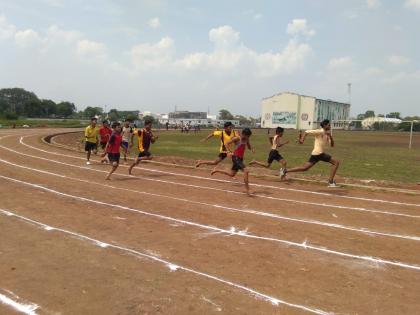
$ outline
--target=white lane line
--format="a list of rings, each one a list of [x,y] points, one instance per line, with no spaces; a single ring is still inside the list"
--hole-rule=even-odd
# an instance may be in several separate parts
[[[276,219],[302,223],[307,224],[311,224],[323,226],[331,228],[341,229],[365,234],[382,236],[416,241],[420,241],[420,236],[401,235],[393,233],[382,232],[369,230],[368,228],[360,228],[314,220],[294,218],[251,209],[242,209],[196,201],[188,199],[153,193],[114,186],[97,182],[94,181],[95,185],[115,189],[151,196],[179,201],[185,203],[201,205],[229,211],[245,213]],[[89,184],[94,183],[90,180],[86,180],[55,173],[18,164],[2,159],[0,159],[0,162],[16,167],[44,174],[81,182]]]
[[[10,297],[4,294],[0,293],[0,302],[8,306],[18,312],[29,315],[37,315],[36,310],[39,309],[39,306],[33,303],[24,303],[20,302],[21,298],[20,298],[12,292],[7,290],[0,290],[3,291],[8,292],[13,297]]]
[[[372,209],[357,207],[344,206],[332,204],[311,202],[307,201],[291,199],[260,195],[253,195],[254,197],[280,201],[285,202],[315,206],[340,209],[347,210],[370,213],[374,213],[392,216],[396,216],[420,219],[420,215],[413,215],[402,213],[387,211]],[[230,193],[242,195],[247,195],[246,193],[237,191],[219,188],[189,184],[170,181],[152,178],[145,177],[141,177],[141,180],[163,183],[178,186],[189,187],[197,189],[206,190],[210,190],[217,191],[225,193]],[[81,169],[104,173],[108,173],[107,171],[103,171],[88,167],[76,166],[71,164],[37,156],[32,155],[23,153],[6,147],[0,144],[0,148],[20,155],[47,161],[53,163],[74,167]],[[133,175],[129,175],[116,172],[115,175],[132,178],[137,178]]]
[[[337,195],[329,193],[312,191],[299,189],[281,187],[277,186],[258,184],[254,183],[250,183],[251,186],[261,187],[289,191],[305,193],[319,195],[327,196],[337,198],[341,198],[357,200],[372,202],[381,203],[387,203],[391,204],[400,205],[413,206],[420,207],[420,204],[416,204],[393,201],[378,199],[374,199],[361,197]],[[226,183],[236,183],[235,181],[212,178],[194,175],[163,171],[154,169],[147,168],[142,168],[142,170],[150,172],[162,173],[166,175],[180,176],[211,181]],[[36,150],[50,154],[61,156],[68,157],[81,160],[86,160],[80,157],[44,150],[25,143],[23,139],[30,136],[25,136],[20,138],[19,142],[23,145]]]
[[[420,270],[420,266],[415,264],[411,264],[397,261],[393,261],[375,257],[355,255],[344,252],[335,251],[324,247],[320,247],[308,244],[306,240],[302,243],[273,238],[274,237],[266,237],[249,234],[244,234],[243,232],[230,229],[229,230],[185,220],[148,212],[140,209],[136,209],[116,204],[109,203],[78,196],[65,193],[55,190],[36,184],[31,183],[6,176],[0,175],[0,178],[13,182],[32,187],[65,197],[78,200],[120,209],[142,214],[148,216],[168,221],[196,227],[229,235],[235,235],[235,236],[258,240],[273,242],[305,249],[308,249],[324,253],[331,254],[343,257],[371,262],[375,264],[382,264],[400,267],[407,269],[412,269],[418,271]]]
[[[208,279],[216,281],[243,291],[255,297],[271,303],[276,306],[280,305],[284,305],[312,313],[316,314],[325,315],[334,314],[322,310],[301,305],[287,302],[284,300],[268,295],[247,287],[243,285],[232,282],[219,277],[202,272],[186,267],[174,263],[160,258],[156,256],[145,253],[119,245],[107,243],[75,232],[51,226],[31,219],[3,209],[0,209],[0,213],[7,216],[12,216],[31,224],[38,226],[48,231],[57,231],[71,236],[78,239],[89,242],[102,248],[113,248],[130,254],[139,257],[145,258],[165,265],[172,271],[182,270]],[[33,315],[37,314],[29,314]]]

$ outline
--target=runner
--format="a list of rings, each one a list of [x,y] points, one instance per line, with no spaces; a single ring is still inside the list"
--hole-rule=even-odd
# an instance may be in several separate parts
[[[91,117],[91,121],[90,125],[85,128],[85,150],[87,153],[87,159],[86,164],[89,165],[91,164],[90,159],[91,153],[93,150],[94,154],[97,154],[98,134],[97,122],[97,118],[93,117],[92,119]]]
[[[112,125],[112,129],[114,130],[107,144],[106,143],[105,151],[110,162],[112,166],[110,173],[107,175],[106,180],[110,180],[111,179],[111,175],[115,172],[119,165],[120,157],[120,149],[122,145],[121,126],[119,122],[114,122]]]
[[[299,143],[303,144],[307,135],[311,135],[315,136],[314,148],[310,157],[308,161],[302,166],[284,170],[282,178],[288,173],[295,172],[299,172],[306,171],[313,167],[317,162],[321,161],[330,163],[332,167],[328,184],[329,187],[338,187],[334,179],[339,165],[339,161],[334,159],[329,155],[325,153],[325,148],[329,143],[331,147],[334,147],[334,140],[331,134],[331,127],[329,119],[325,119],[321,124],[322,129],[312,130],[308,130],[302,135],[300,132],[299,139]]]
[[[138,157],[136,157],[133,164],[129,168],[129,174],[131,174],[133,168],[137,165],[144,160],[152,160],[151,152],[149,151],[150,145],[154,143],[158,138],[158,136],[154,136],[151,130],[152,126],[152,120],[146,120],[143,129],[136,130],[133,135],[137,137],[138,145],[139,152]],[[133,145],[133,136],[129,146],[132,147]]]
[[[216,160],[210,161],[203,160],[199,160],[195,163],[197,168],[201,166],[202,165],[217,165],[224,160],[227,156],[227,149],[226,144],[237,135],[233,129],[233,124],[230,122],[225,122],[224,126],[224,130],[220,131],[221,130],[217,130],[209,134],[206,138],[201,140],[203,143],[212,137],[217,137],[220,139],[221,143],[218,157]]]
[[[133,130],[130,126],[130,120],[126,119],[124,122],[124,125],[122,129],[122,145],[124,153],[124,159],[125,165],[127,162],[127,155],[129,147],[129,143],[132,142],[133,136]]]
[[[288,144],[290,142],[287,140],[282,143],[280,142],[282,135],[283,137],[284,129],[281,127],[277,127],[276,130],[276,134],[274,137],[270,137],[271,149],[268,156],[267,163],[258,162],[258,161],[254,160],[248,164],[251,165],[255,165],[267,168],[270,168],[273,161],[277,161],[281,164],[280,175],[282,177],[284,177],[284,171],[286,168],[287,163],[286,161],[279,152],[278,149],[284,145]]]
[[[105,148],[108,142],[113,131],[109,126],[109,122],[106,120],[105,119],[102,123],[102,127],[99,129],[100,141],[100,145],[104,153],[105,151],[106,153]],[[104,159],[101,159],[101,163],[106,162],[108,163],[109,162],[107,157],[106,155]]]
[[[232,157],[232,168],[230,172],[222,170],[217,170],[216,168],[210,173],[213,175],[219,173],[232,177],[236,175],[239,170],[242,170],[244,174],[244,180],[246,192],[250,197],[251,194],[249,190],[249,172],[245,165],[243,161],[246,148],[250,149],[254,154],[254,150],[251,145],[249,139],[253,132],[248,128],[243,129],[240,137],[233,137],[232,139],[225,143],[228,152]],[[233,152],[229,149],[229,144],[234,144],[235,148]]]

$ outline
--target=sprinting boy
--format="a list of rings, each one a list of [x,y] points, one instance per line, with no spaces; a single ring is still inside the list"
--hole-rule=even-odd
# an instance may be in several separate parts
[[[131,148],[133,145],[133,139],[135,135],[137,137],[139,153],[135,159],[133,163],[129,168],[129,173],[131,176],[132,169],[142,161],[147,160],[151,160],[152,158],[150,150],[150,145],[154,143],[158,138],[158,136],[154,136],[151,129],[152,127],[152,120],[146,120],[144,124],[144,128],[136,130],[133,135],[130,145]]]
[[[102,126],[99,130],[100,140],[100,146],[105,152],[105,148],[114,130],[109,127],[109,123],[106,119],[102,122]]]
[[[226,148],[227,143],[231,141],[236,135],[235,131],[233,129],[233,125],[232,123],[228,121],[229,122],[225,122],[223,131],[217,130],[211,133],[205,138],[200,141],[204,142],[213,137],[217,137],[219,138],[221,142],[220,147],[219,154],[217,159],[212,161],[200,160],[199,159],[196,163],[196,167],[198,168],[202,165],[217,165],[224,160],[227,156],[227,146]]]
[[[112,125],[112,129],[114,130],[109,140],[106,145],[105,150],[107,156],[109,161],[110,161],[112,167],[110,172],[109,173],[106,178],[106,180],[110,180],[111,179],[111,175],[115,172],[119,165],[120,157],[120,149],[122,146],[121,123],[115,122]]]
[[[92,119],[91,117],[91,121],[90,125],[85,128],[85,150],[87,153],[87,159],[86,164],[89,165],[91,164],[90,160],[91,154],[91,152],[94,152],[94,154],[97,154],[98,134],[97,122],[97,118],[93,117]]]
[[[124,122],[124,124],[122,130],[122,144],[124,152],[124,162],[127,163],[127,156],[129,147],[129,143],[132,142],[133,136],[133,130],[130,126],[130,120],[126,119]]]
[[[288,139],[285,142],[281,143],[281,137],[283,136],[284,130],[281,126],[276,128],[276,133],[274,137],[270,137],[271,149],[269,153],[268,158],[266,163],[259,162],[254,160],[248,164],[251,165],[255,165],[267,168],[270,168],[273,161],[278,161],[281,165],[280,174],[281,178],[284,174],[284,170],[286,169],[287,163],[286,161],[279,152],[278,149],[279,148],[289,143]]]
[[[308,161],[302,166],[284,170],[283,178],[287,173],[307,171],[320,161],[327,162],[331,164],[331,170],[329,179],[328,184],[329,187],[338,187],[334,179],[338,168],[340,163],[339,161],[332,158],[331,155],[325,153],[325,149],[329,143],[332,148],[335,145],[334,140],[331,134],[331,127],[330,122],[327,118],[321,122],[321,129],[313,130],[307,130],[304,134],[300,133],[299,136],[299,143],[303,144],[307,135],[311,135],[315,136],[314,148],[310,157]]]
[[[250,149],[254,154],[254,150],[250,143],[250,136],[252,135],[252,131],[248,128],[242,130],[241,136],[233,137],[232,139],[225,143],[228,152],[232,157],[232,167],[230,172],[222,170],[215,169],[210,173],[213,175],[219,173],[232,177],[236,175],[239,170],[243,171],[244,175],[244,181],[247,195],[251,195],[249,189],[249,172],[245,165],[243,161],[246,148]],[[230,144],[234,144],[235,148],[232,152],[229,147]]]

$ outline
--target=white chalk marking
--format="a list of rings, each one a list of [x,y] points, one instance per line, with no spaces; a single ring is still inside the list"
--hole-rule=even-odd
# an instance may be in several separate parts
[[[366,198],[362,197],[337,195],[329,193],[312,191],[292,188],[288,188],[276,186],[259,184],[254,183],[250,183],[251,186],[261,187],[275,189],[305,193],[319,195],[328,196],[336,198],[342,198],[358,200],[373,202],[382,203],[387,203],[391,204],[413,206],[420,207],[420,204],[404,203],[402,202],[377,199]],[[150,172],[162,173],[166,175],[180,176],[185,177],[200,179],[211,181],[226,183],[236,183],[235,181],[229,180],[224,180],[194,175],[171,172],[147,168],[141,168],[142,170]],[[21,136],[19,142],[23,145],[36,150],[50,154],[61,156],[68,157],[76,159],[85,160],[85,159],[80,157],[48,151],[32,146],[23,142],[24,137],[25,138],[29,136]],[[120,165],[126,167],[128,166]]]
[[[264,300],[276,305],[282,304],[287,306],[316,314],[325,315],[334,314],[322,310],[288,302],[265,294],[244,286],[219,277],[202,272],[186,267],[181,266],[155,256],[151,255],[119,245],[111,244],[106,245],[111,248],[126,252],[135,256],[140,257],[147,258],[153,261],[161,263],[168,267],[172,271],[182,270],[212,280],[225,284],[245,292],[253,296]],[[105,244],[105,243],[101,241],[75,232],[55,227],[54,226],[55,231],[70,235],[80,240],[88,241],[94,245]],[[0,208],[0,213],[13,216],[28,223],[38,226],[45,229],[46,224],[40,222]],[[26,313],[32,315],[37,315],[34,313]]]
[[[5,295],[0,293],[0,302],[12,308],[16,311],[29,315],[37,315],[36,310],[40,308],[39,307],[38,305],[32,303],[28,304],[24,304],[17,301],[15,301],[20,299],[20,298],[11,292],[14,297],[14,299],[11,298]]]
[[[189,200],[190,199],[179,198],[170,196],[124,188],[95,182],[95,185],[101,186],[109,188],[132,192],[152,196],[180,201],[193,204],[197,204],[235,212],[239,212],[261,216],[268,217],[279,220],[283,220],[308,224],[320,225],[326,227],[346,230],[360,233],[405,239],[415,241],[420,241],[420,236],[401,235],[393,233],[382,232],[370,230],[367,228],[359,228],[321,221],[288,217],[261,211],[249,209],[242,209],[224,206]],[[6,164],[40,173],[81,182],[91,184],[93,181],[76,178],[51,172],[16,164],[6,160],[0,159],[0,162],[6,163]],[[124,220],[127,219],[116,216],[112,218]],[[247,234],[247,229],[244,231],[239,231],[241,232]],[[339,217],[334,214],[331,215],[337,218]],[[174,226],[180,226],[175,224]]]
[[[148,212],[143,210],[137,209],[115,204],[108,203],[73,195],[61,192],[36,184],[31,183],[6,176],[0,175],[0,177],[9,181],[36,188],[61,196],[82,201],[103,205],[110,207],[134,212],[160,219],[184,224],[207,230],[216,231],[229,235],[229,234],[256,240],[260,240],[279,243],[300,248],[309,249],[320,252],[339,256],[349,258],[371,262],[390,265],[408,269],[420,270],[420,266],[418,265],[395,261],[387,260],[379,258],[367,256],[361,256],[333,250],[324,247],[320,247],[311,245],[307,245],[305,240],[305,245],[296,242],[268,237],[259,236],[251,234],[240,234],[236,231],[228,230],[216,227],[193,222]],[[112,245],[108,244],[106,245],[110,246]]]
[[[216,310],[216,311],[221,312],[222,310],[222,308],[218,305],[209,299],[208,299],[204,296],[200,297],[202,298],[202,300],[214,306]]]
[[[316,206],[326,207],[357,211],[361,212],[376,213],[385,215],[406,217],[420,219],[420,216],[402,213],[386,211],[357,207],[344,206],[332,204],[321,203],[290,199],[275,197],[260,195],[252,195],[255,197],[286,202]],[[164,180],[143,177],[140,179],[144,180],[163,183],[177,186],[192,187],[192,188],[209,190],[218,191],[226,193],[231,193],[243,195],[246,195],[246,193],[242,192],[206,186],[202,186],[190,184],[175,182]],[[68,166],[86,170],[104,173],[109,173],[106,171],[98,170],[93,168],[87,167],[77,166],[67,163],[53,160],[37,156],[27,154],[19,152],[1,145],[0,147],[11,152],[21,155],[48,161],[54,163]],[[134,178],[136,177],[132,175],[122,174],[116,171],[115,175],[126,177]]]

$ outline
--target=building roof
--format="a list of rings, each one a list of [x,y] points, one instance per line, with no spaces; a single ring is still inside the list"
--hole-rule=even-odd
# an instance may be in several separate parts
[[[262,98],[262,100],[268,99],[274,97],[274,96],[278,96],[284,94],[290,94],[304,97],[313,98],[317,100],[328,102],[332,102],[350,106],[350,104],[348,103],[338,101],[330,100],[331,99],[326,100],[318,98],[314,96],[310,96],[297,93],[293,92],[286,91],[278,93],[277,93],[271,96]]]

